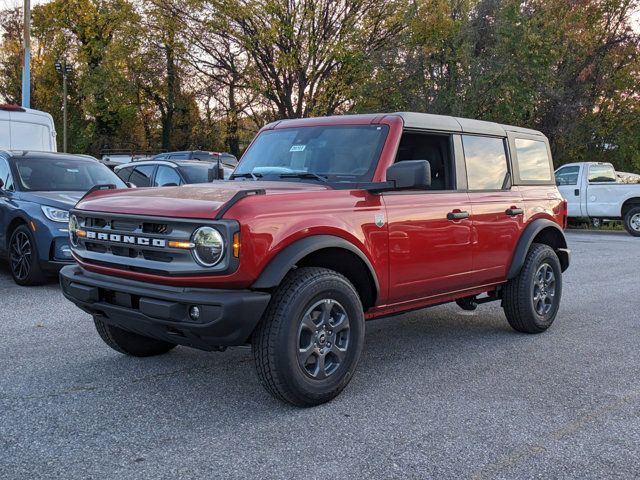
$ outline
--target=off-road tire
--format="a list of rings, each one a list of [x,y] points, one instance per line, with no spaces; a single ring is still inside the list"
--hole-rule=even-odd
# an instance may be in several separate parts
[[[38,253],[36,241],[31,231],[27,225],[20,225],[12,231],[9,241],[8,257],[11,274],[16,284],[23,286],[31,286],[40,285],[46,282],[48,278],[41,268]],[[24,239],[28,243],[29,253],[25,260],[28,273],[23,276],[24,270],[20,271],[19,267],[17,267],[14,258],[23,252],[14,251],[14,243],[19,239]]]
[[[631,222],[635,215],[640,215],[640,207],[633,207],[625,214],[624,221],[624,226],[629,234],[636,237],[640,237],[640,230],[638,230],[633,227]]]
[[[94,322],[97,332],[105,343],[117,352],[128,355],[138,357],[145,357],[154,356],[166,353],[173,349],[177,345],[172,343],[163,341],[132,333],[106,323],[99,317],[94,315]]]
[[[354,374],[364,343],[364,316],[362,304],[354,287],[345,277],[334,271],[324,268],[307,267],[294,270],[288,274],[276,290],[252,338],[253,355],[258,378],[267,391],[276,398],[299,407],[310,407],[330,401],[344,389]],[[299,361],[301,336],[304,320],[309,317],[306,313],[319,304],[321,309],[324,303],[338,305],[347,316],[349,328],[348,344],[344,356],[334,371],[324,378],[313,378]],[[339,341],[335,336],[334,348]]]
[[[552,248],[547,245],[534,243],[530,247],[523,266],[518,276],[508,282],[503,291],[503,306],[506,317],[512,328],[519,332],[528,333],[541,333],[551,326],[557,314],[562,294],[562,278],[561,267],[558,257]],[[544,265],[548,265],[553,273],[555,282],[555,291],[550,309],[547,313],[541,314],[536,310],[534,298],[535,276]]]

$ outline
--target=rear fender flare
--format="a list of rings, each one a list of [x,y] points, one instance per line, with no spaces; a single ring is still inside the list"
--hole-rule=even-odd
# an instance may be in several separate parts
[[[511,264],[508,271],[507,279],[510,280],[516,277],[519,273],[524,264],[528,252],[534,240],[539,233],[546,229],[551,229],[552,233],[557,240],[557,245],[552,246],[559,257],[563,272],[568,268],[570,259],[570,253],[567,247],[567,242],[564,232],[557,223],[547,219],[537,219],[532,222],[526,227],[519,240],[515,250]]]

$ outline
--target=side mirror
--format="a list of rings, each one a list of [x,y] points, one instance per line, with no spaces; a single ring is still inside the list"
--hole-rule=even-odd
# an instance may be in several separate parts
[[[409,160],[396,163],[387,169],[386,177],[388,182],[393,182],[395,190],[410,189],[427,189],[431,184],[431,172],[430,163],[426,160]]]

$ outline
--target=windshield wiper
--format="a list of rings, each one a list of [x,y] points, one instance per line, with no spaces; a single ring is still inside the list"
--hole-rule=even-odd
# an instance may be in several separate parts
[[[311,172],[293,172],[291,173],[286,173],[278,174],[279,178],[290,178],[311,179],[321,180],[324,184],[328,181],[328,177],[318,174]]]
[[[230,176],[231,181],[232,180],[238,178],[252,178],[253,180],[257,180],[257,179],[262,177],[263,175],[259,173],[256,173],[248,172],[246,173],[235,173]]]

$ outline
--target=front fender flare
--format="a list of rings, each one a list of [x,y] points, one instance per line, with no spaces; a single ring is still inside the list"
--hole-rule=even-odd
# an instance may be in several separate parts
[[[268,264],[254,283],[251,288],[256,289],[266,289],[275,287],[280,284],[286,275],[301,259],[314,252],[328,248],[339,248],[347,250],[358,256],[364,263],[367,267],[375,284],[376,298],[380,293],[379,283],[375,270],[367,257],[359,248],[343,238],[331,235],[313,235],[299,240],[286,247],[275,256]]]
[[[534,240],[539,233],[548,228],[553,229],[553,234],[558,240],[557,245],[553,247],[560,260],[563,272],[568,268],[570,261],[570,252],[567,247],[567,241],[563,230],[553,221],[546,219],[536,219],[527,226],[521,236],[516,247],[510,267],[508,271],[507,279],[510,280],[516,277],[524,264],[527,254]]]

